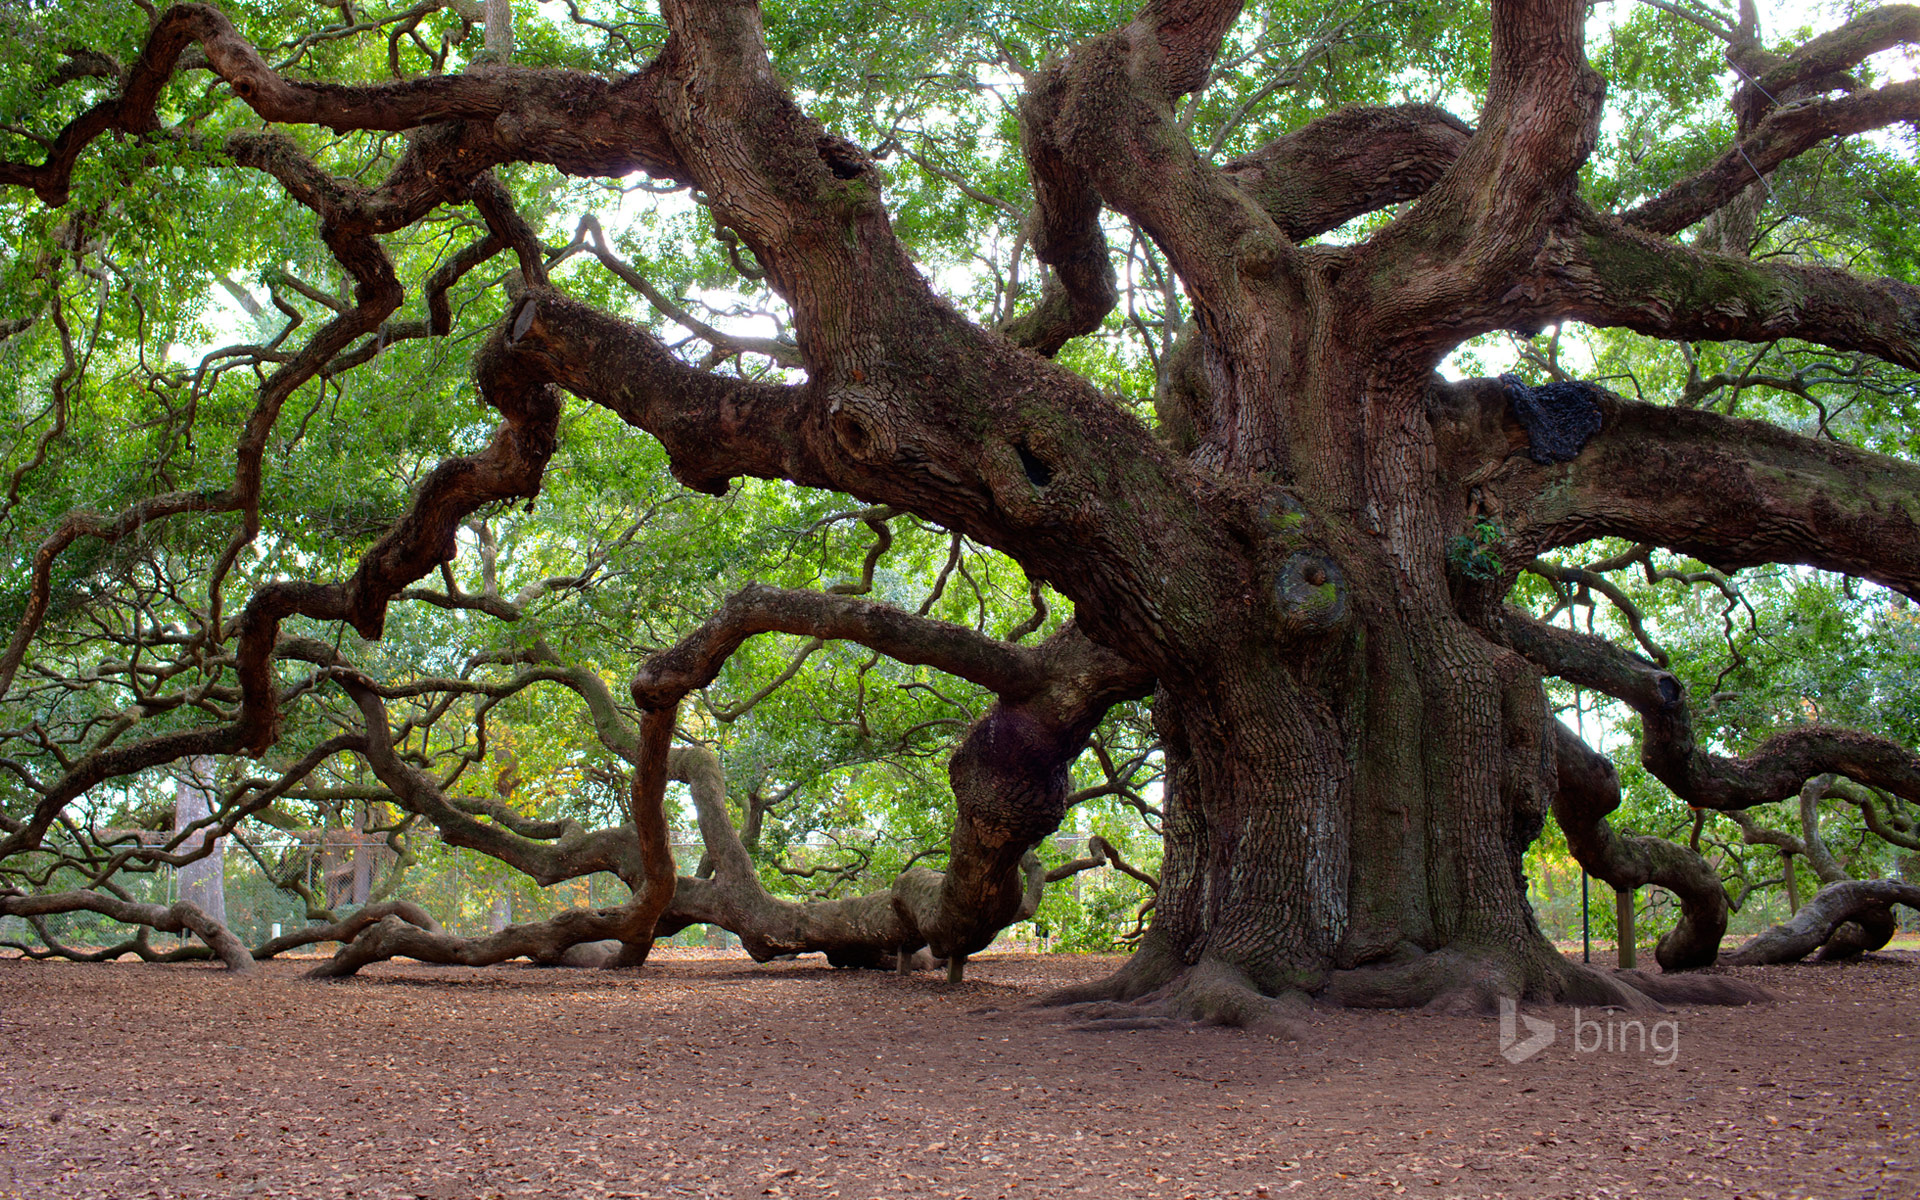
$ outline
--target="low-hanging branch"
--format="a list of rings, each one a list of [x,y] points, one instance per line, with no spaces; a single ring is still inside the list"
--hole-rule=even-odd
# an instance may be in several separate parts
[[[1667,888],[1680,898],[1682,917],[1656,944],[1656,958],[1663,970],[1676,971],[1713,965],[1728,923],[1729,900],[1716,871],[1700,854],[1661,837],[1620,835],[1606,819],[1621,803],[1618,775],[1611,761],[1590,748],[1561,721],[1554,724],[1558,788],[1553,812],[1566,838],[1569,850],[1585,871],[1624,892],[1650,884]]]
[[[1895,930],[1887,910],[1896,903],[1920,911],[1920,886],[1893,879],[1843,880],[1828,884],[1787,922],[1770,927],[1720,959],[1723,964],[1734,966],[1763,965],[1796,961],[1835,942],[1843,927],[1850,923],[1871,925],[1878,942],[1869,948],[1885,944]],[[1858,953],[1860,945],[1846,947],[1844,953]],[[1870,931],[1862,930],[1863,943]]]
[[[245,946],[224,926],[191,901],[181,900],[169,905],[139,903],[93,890],[30,894],[0,890],[0,916],[40,917],[69,912],[93,912],[123,922],[178,934],[192,933],[200,937],[231,971],[242,974],[254,971],[254,959]]]

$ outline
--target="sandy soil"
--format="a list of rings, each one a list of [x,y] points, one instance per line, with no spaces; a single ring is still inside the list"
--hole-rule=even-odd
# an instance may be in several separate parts
[[[1743,970],[1785,996],[1784,1003],[1747,1010],[1675,1009],[1642,1051],[1618,1014],[1582,1012],[1581,1049],[1569,1009],[1526,1010],[1556,1024],[1556,1041],[1518,1065],[1501,1057],[1495,1019],[1338,1011],[1316,1015],[1312,1042],[1287,1043],[1225,1030],[1085,1032],[1009,1010],[1046,989],[1110,970],[1114,960],[1010,955],[973,960],[966,984],[831,970],[807,961],[758,966],[737,958],[664,958],[637,975],[510,966],[476,970],[384,965],[343,984],[303,983],[298,964],[269,964],[258,981],[234,980],[216,967],[0,963],[0,1196],[9,1197],[846,1197],[1882,1197],[1920,1197],[1920,956],[1905,950],[1859,964]],[[1627,1047],[1605,1048],[1609,1025]]]

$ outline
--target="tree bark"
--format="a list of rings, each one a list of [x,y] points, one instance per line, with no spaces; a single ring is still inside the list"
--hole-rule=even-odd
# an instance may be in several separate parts
[[[92,911],[116,920],[178,934],[195,933],[229,969],[241,975],[254,971],[255,963],[247,948],[220,922],[216,921],[190,901],[180,900],[169,906],[138,903],[89,889],[57,893],[28,894],[0,892],[0,914],[30,917],[77,911]]]
[[[1586,872],[1625,892],[1649,884],[1665,887],[1679,899],[1682,913],[1674,928],[1656,944],[1655,958],[1664,970],[1675,971],[1712,965],[1728,924],[1729,900],[1716,871],[1698,853],[1661,838],[1619,835],[1605,819],[1621,803],[1618,774],[1610,760],[1590,749],[1563,723],[1555,722],[1558,791],[1553,808],[1572,854]]]
[[[1348,1003],[1485,1007],[1501,996],[1644,1005],[1646,980],[1572,968],[1542,936],[1527,905],[1520,857],[1558,798],[1593,870],[1625,890],[1657,877],[1687,909],[1673,961],[1694,966],[1725,914],[1693,863],[1614,836],[1604,820],[1617,800],[1570,747],[1550,722],[1540,672],[1602,688],[1641,713],[1648,768],[1691,804],[1731,810],[1786,797],[1826,770],[1920,799],[1920,757],[1881,738],[1805,725],[1734,759],[1696,743],[1682,687],[1662,668],[1503,610],[1516,568],[1544,551],[1603,535],[1627,535],[1729,567],[1785,561],[1841,570],[1920,596],[1920,473],[1909,464],[1705,412],[1629,404],[1592,388],[1532,389],[1512,380],[1439,385],[1433,370],[1467,338],[1574,317],[1669,338],[1803,339],[1920,368],[1920,289],[1787,258],[1758,262],[1659,237],[1727,207],[1765,170],[1835,132],[1911,117],[1919,91],[1905,84],[1828,99],[1825,81],[1909,26],[1865,22],[1767,74],[1809,98],[1787,106],[1741,92],[1738,146],[1631,215],[1596,214],[1579,199],[1579,172],[1598,139],[1604,83],[1584,58],[1585,7],[1568,0],[1492,0],[1486,105],[1472,128],[1424,106],[1340,111],[1218,169],[1198,155],[1173,113],[1205,81],[1241,6],[1234,0],[1148,0],[1128,23],[1035,70],[1018,114],[1035,197],[1031,239],[1052,274],[1035,311],[989,332],[934,294],[892,228],[871,156],[807,115],[773,70],[758,10],[745,0],[662,0],[668,37],[657,59],[618,81],[496,63],[463,75],[354,87],[283,77],[212,7],[180,4],[160,16],[118,91],[73,120],[38,164],[0,163],[0,180],[63,204],[79,154],[95,138],[155,133],[164,89],[188,48],[263,120],[410,134],[404,156],[373,189],[330,175],[287,138],[243,130],[225,148],[316,212],[328,247],[355,280],[355,303],[263,383],[240,447],[235,486],[212,498],[160,497],[153,512],[239,512],[230,561],[259,531],[261,459],[284,400],[393,315],[403,294],[380,239],[448,203],[472,204],[489,228],[476,258],[511,248],[527,285],[475,359],[481,395],[502,420],[485,450],[443,462],[344,583],[267,583],[233,621],[239,704],[230,723],[100,750],[73,765],[0,840],[0,854],[31,848],[87,786],[193,753],[265,752],[281,729],[283,622],[297,616],[380,636],[391,599],[452,555],[459,524],[484,505],[536,495],[560,434],[561,387],[656,438],[689,488],[721,495],[739,475],[785,480],[900,508],[1007,553],[1075,603],[1073,628],[1036,653],[918,622],[880,606],[753,588],[635,676],[633,830],[530,838],[504,805],[475,816],[395,751],[375,685],[329,664],[368,722],[367,758],[386,787],[460,839],[548,880],[623,852],[631,904],[463,941],[387,916],[328,967],[336,975],[395,952],[473,963],[617,933],[637,963],[664,916],[735,923],[756,953],[793,944],[867,956],[928,946],[960,968],[1023,903],[1023,856],[1061,818],[1067,766],[1108,704],[1151,690],[1167,763],[1166,854],[1153,927],[1121,973],[1063,999],[1149,1004],[1162,1014],[1277,1028],[1306,993]],[[746,635],[768,630],[845,637],[985,683],[1000,697],[949,764],[959,810],[948,871],[907,871],[886,894],[789,911],[753,891],[716,826],[714,879],[675,882],[659,809],[676,709]],[[791,384],[702,372],[643,329],[563,295],[547,277],[542,246],[487,170],[511,161],[612,178],[638,170],[697,192],[793,312]],[[1040,356],[1097,327],[1117,295],[1101,229],[1103,209],[1134,221],[1178,274],[1193,312],[1173,450],[1094,386]],[[67,527],[35,557],[27,624],[41,620],[53,558],[79,535],[124,538],[150,516]],[[1303,240],[1390,202],[1407,206],[1353,245]],[[486,37],[499,51],[507,3],[490,0]]]

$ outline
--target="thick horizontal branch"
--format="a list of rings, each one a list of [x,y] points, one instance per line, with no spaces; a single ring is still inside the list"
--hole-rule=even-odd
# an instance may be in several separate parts
[[[299,947],[325,942],[351,942],[368,928],[389,917],[404,921],[430,933],[442,933],[441,927],[427,911],[411,901],[391,901],[364,905],[347,918],[331,923],[318,923],[300,927],[272,939],[251,951],[255,961],[263,961]]]
[[[0,893],[0,916],[32,917],[79,911],[93,912],[124,923],[141,925],[168,932],[197,934],[229,968],[239,974],[253,971],[255,962],[245,946],[225,926],[190,901],[182,900],[170,905],[137,903],[96,891],[80,890],[40,894]]]
[[[1737,110],[1754,110],[1771,104],[1776,97],[1806,85],[1848,86],[1851,82],[1842,76],[1877,52],[1920,41],[1920,7],[1909,5],[1887,5],[1865,11],[1840,28],[1815,37],[1744,84],[1734,102]]]
[[[1846,922],[1866,920],[1898,903],[1920,912],[1920,886],[1895,879],[1847,880],[1827,885],[1787,922],[1770,927],[1722,958],[1727,965],[1763,965],[1797,961],[1828,943]]]
[[[1527,437],[1511,414],[1504,390],[1492,380],[1435,386],[1429,404],[1447,468],[1463,485],[1481,488],[1503,529],[1502,553],[1518,567],[1545,550],[1610,535],[1669,548],[1727,570],[1773,562],[1804,564],[1865,578],[1920,599],[1920,466],[1827,440],[1801,436],[1768,423],[1728,417],[1704,410],[1657,407],[1596,393],[1603,426],[1569,464],[1537,465],[1523,452]]]
[[[531,290],[506,320],[507,342],[523,369],[603,406],[662,442],[677,478],[694,489],[721,495],[735,476],[745,475],[833,489],[915,513],[1006,553],[1077,602],[1084,622],[1105,642],[1161,663],[1166,611],[1140,581],[1160,575],[1159,564],[1178,554],[1196,580],[1210,566],[1220,575],[1195,587],[1213,594],[1241,586],[1241,562],[1209,512],[1195,504],[1192,478],[1139,421],[1075,377],[967,324],[948,306],[914,310],[927,319],[884,345],[888,358],[837,382],[816,378],[801,386],[762,384],[687,367],[642,329],[555,293]]]
[[[988,638],[965,627],[913,615],[887,605],[854,597],[752,584],[729,597],[712,617],[674,646],[650,657],[632,684],[636,700],[648,707],[660,707],[712,682],[733,652],[751,635],[774,631],[826,639],[854,641],[903,662],[931,666],[1015,699],[1035,693],[1045,680],[1041,652]]]
[[[1624,402],[1608,405],[1602,430],[1566,471],[1563,485],[1529,506],[1530,536],[1560,546],[1600,534],[1616,534],[1691,555],[1726,571],[1775,561],[1800,563],[1872,580],[1920,599],[1920,466],[1830,441],[1797,435],[1765,422],[1726,417],[1708,411],[1658,407]]]
[[[1511,609],[1502,622],[1507,643],[1552,676],[1605,693],[1630,705],[1643,719],[1641,762],[1681,800],[1695,807],[1725,810],[1744,809],[1793,797],[1811,779],[1831,771],[1909,799],[1920,799],[1920,755],[1884,738],[1854,730],[1807,724],[1778,732],[1741,757],[1711,753],[1697,744],[1684,688],[1673,675],[1599,637],[1551,626]]]
[[[600,909],[570,909],[546,921],[512,925],[486,936],[465,938],[420,926],[399,915],[387,915],[360,933],[329,960],[307,973],[311,979],[338,979],[350,977],[366,966],[400,956],[437,964],[485,966],[524,956],[545,963],[559,963],[569,948],[582,943],[607,940],[649,948],[658,916],[674,882],[669,872],[663,884],[636,893],[626,905]]]
[[[1504,322],[1511,327],[1534,329],[1567,317],[1603,327],[1621,327],[1665,339],[1737,340],[1757,343],[1797,338],[1844,350],[1862,351],[1912,369],[1920,369],[1920,288],[1895,279],[1867,279],[1843,270],[1787,259],[1761,261],[1694,250],[1583,209],[1562,225],[1528,277],[1521,276],[1509,292]]]

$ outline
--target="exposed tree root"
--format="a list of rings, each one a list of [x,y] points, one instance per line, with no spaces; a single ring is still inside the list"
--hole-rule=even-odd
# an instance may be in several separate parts
[[[1567,961],[1544,944],[1538,948],[1448,947],[1406,962],[1335,972],[1319,998],[1344,1007],[1385,1008],[1421,1008],[1431,1012],[1492,1014],[1502,998],[1620,1008],[1630,1011],[1656,1011],[1660,1005],[1629,980]]]
[[[1266,995],[1243,969],[1218,958],[1207,956],[1189,965],[1167,950],[1164,939],[1150,930],[1134,954],[1112,976],[1052,992],[1033,1002],[1032,1010],[1055,1010],[1073,1028],[1087,1030],[1182,1027],[1204,1025],[1242,1028],[1289,1040],[1305,1040],[1310,1030],[1303,1019],[1310,1008],[1304,993],[1292,992],[1277,996]]]
[[[1771,992],[1745,981],[1714,975],[1653,975],[1641,972],[1607,972],[1572,963],[1543,945],[1538,950],[1457,946],[1394,963],[1333,972],[1313,999],[1346,1008],[1419,1008],[1440,1013],[1491,1014],[1505,998],[1649,1012],[1659,1011],[1664,1003],[1741,1005],[1773,1000]],[[1308,998],[1302,991],[1265,996],[1244,970],[1208,957],[1188,967],[1163,950],[1150,935],[1140,951],[1112,977],[1052,993],[1035,1006],[1058,1009],[1080,1029],[1158,1028],[1192,1023],[1245,1027],[1292,1039],[1305,1036]]]
[[[1757,984],[1728,976],[1694,972],[1674,974],[1652,974],[1635,969],[1614,972],[1614,977],[1662,1004],[1718,1005],[1733,1006],[1775,1002],[1778,998],[1775,993]]]
[[[1720,959],[1730,965],[1766,965],[1799,961],[1823,947],[1837,942],[1834,952],[1822,957],[1843,958],[1883,946],[1892,933],[1890,906],[1897,903],[1920,910],[1920,886],[1891,879],[1841,881],[1827,885],[1788,922],[1771,927]],[[1873,941],[1884,931],[1887,936]]]
[[[1195,1025],[1239,1028],[1287,1040],[1307,1040],[1312,1032],[1304,1019],[1310,1007],[1303,994],[1293,992],[1276,998],[1262,994],[1243,970],[1221,960],[1205,957],[1157,988],[1131,996],[1125,984],[1113,988],[1108,998],[1098,998],[1099,987],[1064,989],[1036,1002],[1039,1007],[1056,1007],[1072,1029],[1088,1031],[1183,1027]]]

